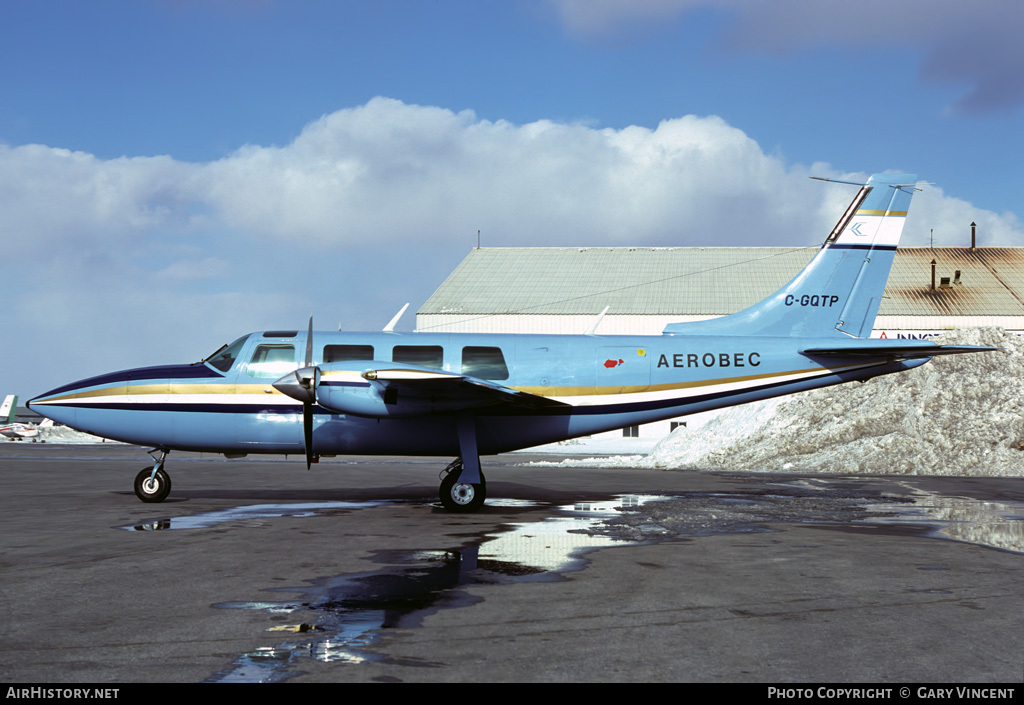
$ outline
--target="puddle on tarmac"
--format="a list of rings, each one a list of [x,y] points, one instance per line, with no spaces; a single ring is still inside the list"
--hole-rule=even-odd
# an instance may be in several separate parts
[[[915,526],[929,529],[931,537],[962,542],[1024,554],[1024,502],[997,502],[928,492],[910,484],[899,482],[899,486],[906,490],[906,494],[898,498],[886,494],[884,502],[874,503],[864,501],[863,508],[869,515],[857,523],[893,526]],[[804,479],[784,484],[794,487],[800,487],[827,492],[837,487],[834,480]]]
[[[280,601],[218,603],[217,608],[265,610],[286,622],[267,631],[292,634],[296,637],[243,654],[228,668],[209,677],[210,682],[280,682],[301,674],[301,659],[352,664],[386,660],[386,656],[369,650],[379,638],[380,630],[392,628],[415,628],[427,614],[472,605],[477,599],[458,588],[470,584],[504,584],[514,582],[561,579],[561,574],[583,568],[583,552],[628,542],[605,536],[593,536],[585,532],[622,508],[636,506],[647,498],[628,497],[613,501],[581,503],[561,508],[558,516],[543,521],[517,525],[472,545],[446,550],[378,551],[373,559],[387,567],[368,572],[325,579],[304,587],[276,588],[270,591],[300,596]],[[402,661],[405,666],[432,667],[439,664]]]
[[[1024,554],[1024,502],[997,502],[928,493],[908,484],[900,484],[906,491],[897,495],[862,488],[860,482],[845,484],[833,478],[827,480],[807,479],[769,484],[773,487],[712,492],[683,492],[663,497],[661,502],[647,502],[635,512],[622,512],[595,530],[607,535],[638,540],[678,537],[698,537],[723,534],[769,531],[772,525],[802,523],[850,525],[915,526],[929,530],[928,536],[1016,552]]]
[[[179,517],[155,519],[140,523],[117,527],[125,530],[144,531],[179,529],[195,529],[210,528],[219,524],[238,521],[251,522],[255,520],[285,517],[302,517],[321,516],[342,510],[361,509],[388,504],[387,501],[352,502],[348,501],[332,501],[315,503],[269,504],[243,506]]]
[[[876,520],[875,523],[924,525],[931,528],[938,537],[1000,549],[1024,553],[1024,507],[1019,503],[1004,503],[932,494],[913,488],[914,504],[902,508],[899,515],[888,520]]]
[[[371,650],[383,629],[417,627],[424,617],[439,610],[468,606],[476,600],[460,587],[471,584],[493,584],[561,579],[563,573],[583,569],[585,552],[612,545],[625,545],[653,539],[768,530],[766,524],[800,522],[891,525],[912,524],[932,528],[932,536],[1024,553],[1024,504],[992,502],[930,494],[906,485],[909,494],[900,497],[838,485],[833,481],[802,480],[775,484],[771,490],[679,493],[663,496],[623,496],[607,502],[583,502],[559,508],[546,520],[504,527],[502,532],[484,537],[478,543],[446,549],[409,552],[378,551],[374,559],[383,566],[373,571],[327,578],[305,586],[271,589],[291,597],[277,601],[219,603],[218,608],[263,610],[281,622],[266,631],[282,636],[281,642],[240,655],[230,666],[207,679],[216,682],[254,682],[283,681],[302,673],[302,659],[344,664],[387,660],[387,656]],[[159,519],[117,528],[139,531],[167,529],[204,529],[230,521],[256,527],[273,518],[326,516],[395,502],[334,502],[254,505],[182,517]],[[537,506],[529,502],[492,498],[487,503],[496,506]],[[432,667],[439,664],[402,661],[403,666]]]

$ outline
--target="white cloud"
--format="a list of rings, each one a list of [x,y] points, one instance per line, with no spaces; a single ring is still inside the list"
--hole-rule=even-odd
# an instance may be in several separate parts
[[[336,112],[311,124],[287,148],[249,146],[205,168],[201,177],[208,200],[232,226],[273,240],[307,242],[325,247],[405,241],[427,236],[442,241],[482,228],[494,244],[539,244],[554,240],[573,243],[701,240],[707,233],[699,229],[684,235],[687,224],[722,231],[736,211],[730,207],[734,194],[755,193],[765,201],[786,171],[777,159],[765,155],[754,141],[719,118],[690,116],[666,121],[653,130],[637,127],[614,130],[545,121],[524,125],[478,120],[471,111],[459,113],[378,98],[361,107]],[[734,243],[749,241],[741,232],[725,236]]]
[[[946,195],[940,186],[926,186],[915,196],[911,206],[914,228],[904,239],[904,245],[926,246],[930,244],[930,231],[934,229],[934,245],[944,247],[962,247],[970,245],[971,223],[975,221],[977,228],[977,246],[1002,246],[1019,247],[1024,246],[1024,226],[1012,211],[999,214],[974,207],[964,200]]]
[[[807,175],[839,175],[827,165],[787,165],[718,117],[685,116],[664,121],[654,129],[633,126],[618,130],[544,121],[521,125],[480,120],[469,110],[459,113],[377,97],[363,106],[342,110],[310,123],[292,143],[283,147],[246,146],[224,159],[204,164],[185,164],[167,157],[107,159],[40,146],[0,147],[0,197],[5,217],[2,227],[21,241],[87,257],[135,255],[158,258],[163,276],[170,278],[214,277],[224,269],[228,245],[240,258],[300,245],[343,252],[348,248],[383,247],[429,238],[434,243],[465,241],[479,227],[493,244],[750,244],[754,243],[801,244],[816,242],[846,195],[806,180]],[[994,218],[993,229],[1008,238],[1020,227],[1012,216],[985,215],[963,202],[933,196],[921,198],[922,209],[956,209],[961,219]],[[199,262],[190,273],[177,260]]]
[[[60,243],[72,235],[114,241],[129,239],[160,225],[187,226],[189,219],[185,206],[190,197],[187,185],[194,167],[166,157],[99,159],[89,154],[37,145],[13,147],[0,144],[0,193],[4,202],[5,215],[0,224],[0,232],[11,245],[22,244],[34,248]]]

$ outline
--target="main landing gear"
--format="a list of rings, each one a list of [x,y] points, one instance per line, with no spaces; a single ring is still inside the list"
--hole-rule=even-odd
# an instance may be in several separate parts
[[[445,509],[451,512],[465,513],[477,511],[483,505],[486,498],[486,481],[482,472],[478,470],[479,482],[460,482],[464,473],[463,458],[456,458],[445,470],[441,480],[439,492],[441,502]]]
[[[445,470],[441,480],[439,492],[441,502],[445,509],[451,512],[465,513],[478,511],[486,499],[486,482],[480,466],[476,435],[476,419],[470,412],[460,412],[455,418],[461,457],[456,458]]]
[[[158,503],[165,500],[171,489],[171,481],[169,476],[163,468],[168,452],[167,450],[162,450],[158,460],[154,454],[160,449],[154,449],[148,452],[154,460],[155,464],[144,469],[136,476],[134,484],[134,492],[143,503]]]

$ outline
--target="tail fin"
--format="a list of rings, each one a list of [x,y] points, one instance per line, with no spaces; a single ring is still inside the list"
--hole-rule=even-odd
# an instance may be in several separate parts
[[[0,423],[12,423],[15,419],[17,400],[17,395],[7,395],[0,407]]]
[[[875,174],[862,187],[811,262],[790,282],[774,294],[751,307],[731,315],[707,321],[670,324],[664,330],[665,334],[796,336],[843,336],[866,337],[870,335],[899,241],[916,180],[916,175],[901,174]]]

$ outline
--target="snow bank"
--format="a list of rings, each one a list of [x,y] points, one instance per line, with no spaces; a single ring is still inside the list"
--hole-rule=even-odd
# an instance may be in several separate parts
[[[107,443],[119,443],[119,442],[101,438],[97,436],[83,432],[78,431],[65,426],[55,426],[51,427],[40,427],[37,441],[56,444],[84,444]],[[33,442],[29,439],[21,442]]]
[[[843,473],[1015,476],[1024,475],[1024,340],[995,327],[951,332],[936,341],[942,343],[1004,346],[1006,351],[941,357],[911,371],[879,377],[862,384],[853,383],[725,410],[699,428],[681,427],[664,439],[648,456],[634,460],[636,465],[645,467]]]

